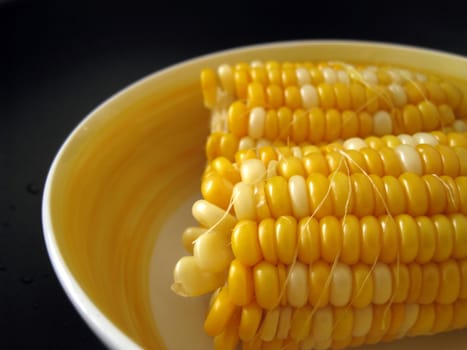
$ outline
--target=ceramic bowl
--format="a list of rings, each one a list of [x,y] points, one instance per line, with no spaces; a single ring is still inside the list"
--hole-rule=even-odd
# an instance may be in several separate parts
[[[117,93],[94,110],[73,130],[56,155],[47,178],[43,201],[43,224],[45,240],[52,264],[64,289],[79,313],[106,346],[115,349],[211,349],[212,341],[203,332],[202,326],[208,298],[185,299],[174,294],[170,289],[174,264],[184,253],[181,242],[181,233],[186,226],[195,224],[191,214],[191,204],[200,197],[200,176],[205,165],[204,143],[209,131],[209,113],[203,106],[199,80],[200,70],[205,67],[214,67],[222,63],[258,60],[339,60],[395,64],[448,76],[467,87],[467,59],[456,55],[406,46],[354,41],[293,41],[258,45],[223,51],[186,61],[150,75]],[[467,345],[467,330],[405,339],[393,343],[379,344],[370,349],[465,349]]]

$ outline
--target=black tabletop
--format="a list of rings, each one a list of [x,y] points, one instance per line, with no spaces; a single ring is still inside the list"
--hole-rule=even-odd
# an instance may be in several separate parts
[[[282,1],[257,2],[249,1],[214,2],[140,1],[111,2],[91,1],[0,0],[0,278],[0,349],[102,349],[102,345],[73,308],[54,275],[43,241],[40,210],[44,180],[53,158],[64,139],[83,117],[106,98],[138,79],[159,69],[192,57],[222,49],[254,43],[293,39],[342,38],[373,40],[416,45],[467,55],[467,27],[463,10],[444,2],[405,5],[384,1],[380,4],[351,1],[338,5],[336,1],[310,1],[308,6]]]

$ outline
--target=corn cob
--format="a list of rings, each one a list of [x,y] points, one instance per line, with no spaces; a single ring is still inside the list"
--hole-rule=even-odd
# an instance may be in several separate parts
[[[190,255],[181,258],[174,269],[174,291],[187,297],[213,293],[204,326],[206,333],[214,338],[214,349],[235,349],[240,341],[244,349],[338,349],[467,327],[467,101],[461,88],[437,76],[394,67],[354,65],[342,62],[256,62],[220,66],[216,71],[208,69],[201,71],[201,83],[205,105],[212,111],[211,132],[206,142],[207,165],[201,180],[202,198],[193,204],[192,213],[200,227],[187,227],[182,236],[183,245]]]

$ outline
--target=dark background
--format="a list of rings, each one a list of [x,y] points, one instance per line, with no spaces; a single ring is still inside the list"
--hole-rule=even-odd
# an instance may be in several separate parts
[[[60,287],[49,262],[42,236],[40,205],[45,177],[53,157],[68,134],[86,114],[106,98],[138,79],[159,69],[192,57],[221,49],[256,43],[291,39],[344,38],[384,41],[429,47],[467,55],[467,29],[465,10],[445,2],[396,4],[390,1],[363,3],[351,1],[340,4],[336,2],[311,2],[306,6],[288,1],[262,3],[241,1],[208,3],[197,0],[190,3],[171,1],[142,2],[129,0],[123,3],[98,1],[55,1],[0,0],[0,247],[0,349],[103,349],[102,345],[76,312]]]

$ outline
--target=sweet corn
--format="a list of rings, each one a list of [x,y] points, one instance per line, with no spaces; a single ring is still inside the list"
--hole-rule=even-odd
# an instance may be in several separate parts
[[[205,106],[212,111],[211,131],[205,149],[208,162],[201,181],[201,199],[194,203],[192,213],[200,226],[187,228],[182,235],[182,242],[189,255],[180,259],[174,270],[174,292],[186,296],[195,296],[212,292],[213,296],[204,324],[205,332],[214,338],[214,349],[235,349],[240,341],[244,349],[338,349],[393,340],[403,337],[437,333],[467,327],[467,101],[465,89],[439,77],[396,67],[353,64],[338,61],[320,62],[255,62],[232,65],[223,64],[216,70],[206,69],[201,72],[201,85]]]

